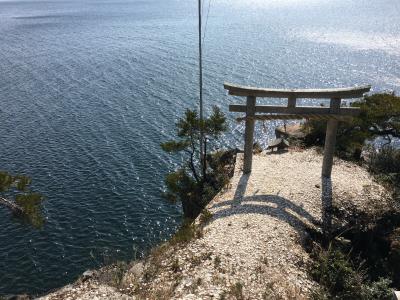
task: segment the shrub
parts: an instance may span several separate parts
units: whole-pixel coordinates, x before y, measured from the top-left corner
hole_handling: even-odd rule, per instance
[[[200,223],[203,224],[207,224],[212,218],[212,213],[207,209],[203,209],[203,210],[200,216]]]
[[[182,243],[186,243],[194,239],[194,238],[198,238],[202,236],[202,233],[201,228],[197,227],[190,219],[186,219],[183,223],[181,227],[179,229],[174,235],[169,242],[173,245]]]
[[[400,149],[397,149],[390,145],[386,145],[378,149],[371,147],[368,149],[367,156],[367,166],[370,172],[376,175],[377,178],[381,181],[388,184],[392,188],[393,194],[393,198],[400,204]]]
[[[314,261],[310,267],[310,275],[321,284],[321,289],[314,292],[313,299],[329,299],[333,298],[348,299],[391,299],[391,293],[390,286],[396,289],[400,289],[400,275],[398,271],[400,267],[400,212],[394,208],[386,211],[362,211],[350,203],[341,203],[340,209],[334,206],[333,214],[337,222],[335,232],[340,232],[340,237],[333,238],[327,248],[322,247],[323,239],[321,235],[315,234],[310,229],[310,236],[314,241],[313,247],[308,248]]]
[[[359,116],[355,117],[350,121],[344,122],[340,122],[338,129],[336,148],[336,152],[341,158],[359,159],[366,140],[373,139],[378,136],[382,136],[390,141],[391,137],[400,137],[400,97],[390,94],[383,93],[365,97],[362,101],[353,102],[351,106],[360,108],[361,112]],[[323,145],[325,139],[326,125],[326,121],[310,120],[305,123],[303,128],[306,133],[305,143],[309,145]]]
[[[390,245],[388,257],[388,266],[389,264],[391,270],[392,278],[397,288],[400,288],[400,272],[399,274],[400,266],[400,227],[397,227],[393,232],[390,237]]]
[[[322,287],[312,295],[314,299],[392,299],[391,285],[400,289],[400,276],[398,271],[400,267],[400,212],[395,208],[384,213],[380,212],[359,211],[353,207],[346,207],[345,210],[334,209],[333,213],[337,221],[345,227],[338,228],[337,232],[341,232],[341,239],[333,240],[328,248],[319,247],[313,250],[314,262],[311,267],[310,273],[314,279],[320,283]],[[338,130],[336,148],[336,154],[343,158],[359,160],[362,152],[366,150],[366,163],[369,171],[388,182],[393,189],[395,198],[399,196],[400,168],[400,150],[390,146],[390,142],[393,137],[400,137],[400,98],[392,94],[377,94],[365,98],[361,101],[353,103],[353,107],[360,107],[361,111],[359,116],[348,122],[340,122]],[[310,120],[303,127],[307,134],[305,143],[322,145],[325,137],[326,122]],[[380,136],[385,138],[389,143],[377,149],[371,147],[365,148],[366,141],[371,141]]]
[[[353,205],[345,205],[344,209],[338,210],[336,207],[333,211],[335,218],[343,223],[336,232],[341,232],[340,246],[347,251],[351,251],[351,258],[355,261],[361,262],[367,267],[369,280],[376,281],[381,277],[387,277],[392,281],[395,288],[400,289],[400,275],[398,271],[400,268],[400,212],[394,207],[386,211],[375,211],[373,210],[365,212],[358,209]]]
[[[380,279],[375,282],[369,282],[366,275],[366,271],[361,268],[361,266],[356,267],[351,260],[350,256],[343,253],[340,249],[331,244],[326,250],[320,247],[315,247],[313,254],[314,261],[310,269],[310,273],[314,280],[321,284],[321,289],[314,292],[312,299],[354,299],[367,300],[378,299],[387,300],[392,299],[392,292],[390,288],[391,281],[387,279]]]
[[[391,283],[390,279],[380,278],[378,281],[374,282],[370,285],[365,287],[366,293],[368,299],[390,300],[393,299],[393,295],[392,291],[389,287]]]
[[[390,145],[381,147],[379,150],[373,147],[369,147],[367,162],[369,170],[374,173],[384,173],[392,177],[393,180],[399,180],[400,172],[400,149],[397,149]]]
[[[320,248],[316,249],[314,255],[315,260],[311,270],[312,277],[323,286],[326,287],[328,292],[332,295],[337,295],[345,298],[348,295],[359,295],[363,279],[362,275],[353,270],[348,257],[345,256],[342,252],[332,248],[331,244],[327,250]]]
[[[128,265],[126,262],[122,261],[115,261],[115,262],[107,266],[102,268],[101,271],[97,272],[94,278],[98,281],[105,284],[115,287],[120,287],[122,283],[124,276],[126,273],[128,269]]]

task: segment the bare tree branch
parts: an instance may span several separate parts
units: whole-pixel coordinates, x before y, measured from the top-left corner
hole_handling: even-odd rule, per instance
[[[2,204],[8,208],[15,214],[20,215],[24,214],[24,210],[19,206],[13,202],[5,198],[1,197],[0,198],[0,204]]]

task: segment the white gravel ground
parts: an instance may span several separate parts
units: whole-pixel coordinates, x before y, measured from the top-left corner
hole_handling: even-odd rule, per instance
[[[278,154],[264,153],[253,157],[253,172],[249,175],[243,175],[241,170],[242,162],[242,155],[238,155],[235,173],[227,189],[219,194],[209,205],[208,209],[212,214],[212,218],[203,229],[203,237],[196,239],[182,247],[165,250],[165,257],[154,277],[149,281],[127,273],[125,280],[125,287],[117,294],[116,290],[107,287],[86,283],[87,289],[81,286],[79,292],[69,292],[69,298],[63,296],[62,290],[41,299],[142,299],[128,296],[137,285],[144,284],[151,292],[145,296],[150,299],[307,299],[310,292],[317,285],[307,276],[306,267],[309,257],[301,244],[305,235],[305,224],[319,224],[321,219],[321,175],[322,156],[314,150],[303,150]],[[375,183],[366,170],[352,163],[336,160],[334,166],[332,176],[333,202],[350,201],[364,209],[384,207],[388,196],[386,190],[381,186]]]

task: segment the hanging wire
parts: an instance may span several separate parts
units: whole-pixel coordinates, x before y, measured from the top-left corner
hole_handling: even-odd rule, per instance
[[[208,21],[210,11],[211,3],[212,0],[209,0],[208,4],[208,8],[206,18],[204,29],[203,38],[203,45],[205,40],[207,29],[206,31],[207,27]]]
[[[203,122],[203,81],[202,58],[202,4],[201,0],[198,0],[198,36],[199,58],[199,102],[200,114],[199,114],[201,122]],[[202,167],[202,174],[204,179],[206,168],[205,159],[204,155],[205,151],[204,146],[205,145],[204,138],[203,126],[201,126],[200,131],[200,160]]]
[[[202,19],[204,7],[204,1],[198,0],[198,22],[199,22],[198,26],[199,34],[198,32],[199,46],[199,85],[200,93],[199,91],[200,116],[200,120],[203,121],[203,81],[202,58],[202,50],[205,38],[205,34],[207,26],[210,9],[211,4],[211,0],[209,0],[206,20],[204,28],[204,33],[202,36]],[[203,177],[205,176],[206,170],[205,154],[206,152],[205,145],[206,147],[206,142],[204,139],[204,133],[202,128],[200,134],[200,160],[202,165],[202,169]]]

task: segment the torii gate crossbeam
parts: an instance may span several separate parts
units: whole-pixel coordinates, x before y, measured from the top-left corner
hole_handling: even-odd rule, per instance
[[[272,119],[299,119],[314,118],[327,120],[327,128],[324,149],[324,155],[322,169],[322,176],[327,178],[331,177],[337,130],[339,121],[359,115],[360,108],[348,107],[341,107],[341,99],[347,99],[358,98],[362,97],[365,93],[370,91],[371,86],[362,86],[347,88],[323,89],[268,89],[242,86],[225,83],[224,88],[228,91],[230,95],[247,97],[246,105],[229,105],[229,111],[234,112],[243,112],[247,115],[243,118],[239,118],[239,120],[245,120],[245,133],[244,162],[243,173],[250,173],[252,166],[252,152],[255,120]],[[300,98],[317,99],[330,99],[330,107],[316,107],[296,106],[296,100]],[[256,105],[256,97],[269,98],[288,98],[287,106]],[[256,115],[256,113],[271,113],[275,115]]]

